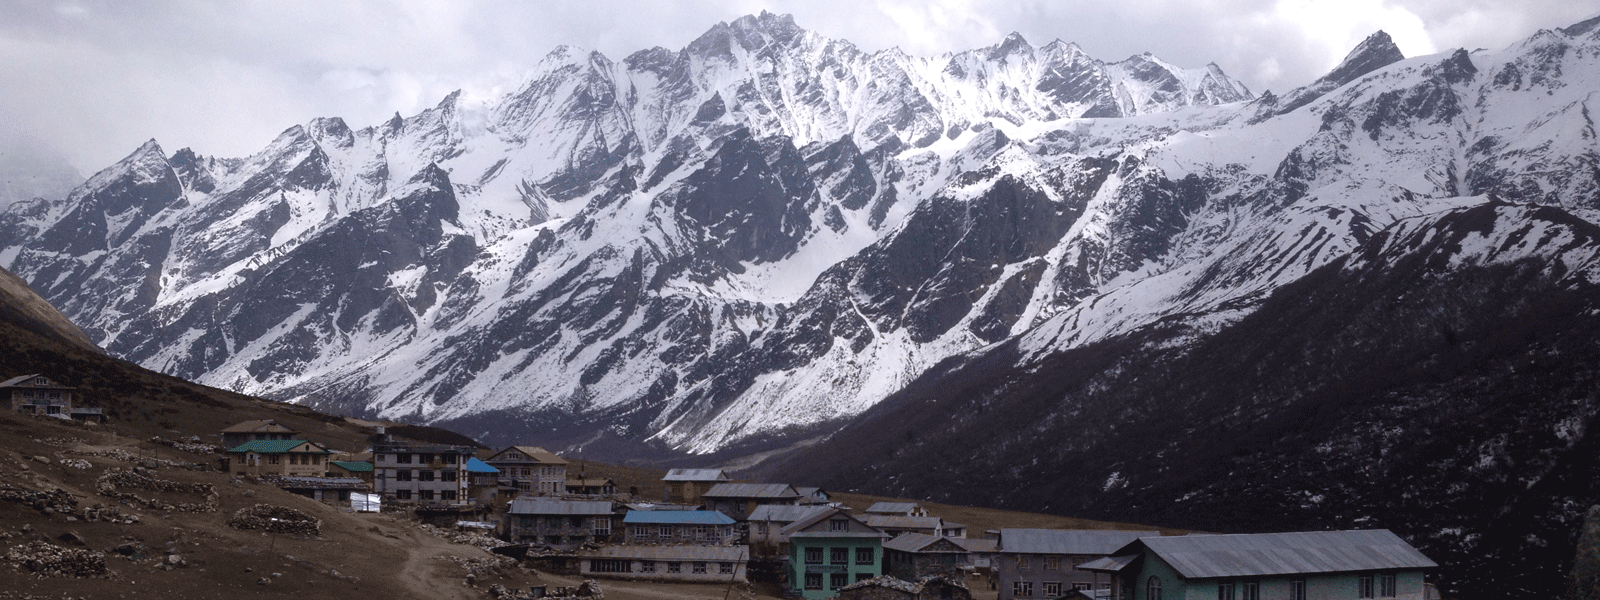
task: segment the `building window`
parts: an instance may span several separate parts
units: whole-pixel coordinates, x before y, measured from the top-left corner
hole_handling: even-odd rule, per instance
[[[396,471],[396,481],[412,481],[412,471],[409,469],[401,469]]]
[[[1147,581],[1147,589],[1146,600],[1162,600],[1161,579],[1157,576],[1150,576]]]
[[[1031,597],[1033,593],[1033,582],[1027,581],[1013,581],[1013,597]]]
[[[1397,596],[1396,575],[1392,573],[1380,575],[1380,597],[1392,598]]]
[[[1047,571],[1060,571],[1061,559],[1059,556],[1050,556],[1046,558],[1045,569]]]
[[[1235,584],[1231,582],[1218,583],[1217,594],[1217,600],[1236,600],[1235,595]]]
[[[823,560],[823,553],[821,548],[817,547],[807,547],[804,549],[805,553],[805,564],[822,564]],[[820,581],[818,585],[820,586]]]
[[[768,523],[763,522],[758,524],[757,529],[759,535],[765,536],[769,534],[769,527]]]
[[[1374,579],[1372,575],[1363,575],[1358,578],[1358,598],[1374,598]]]
[[[546,535],[545,538],[547,544],[552,545],[556,545],[561,543],[561,536],[557,535]]]
[[[681,573],[681,562],[667,562],[667,573]]]
[[[608,517],[593,517],[591,529],[593,534],[597,536],[609,536],[611,533],[611,519]]]
[[[441,480],[447,482],[453,482],[457,481],[457,471],[451,470],[446,470],[441,472]]]
[[[806,573],[804,587],[808,590],[822,590],[822,573]]]
[[[534,517],[523,515],[519,517],[519,526],[522,528],[530,528],[534,527]]]
[[[434,462],[434,456],[431,454],[418,454],[418,462],[421,463],[426,464]]]
[[[624,573],[631,572],[631,561],[627,560],[607,559],[591,559],[591,571],[598,573]]]
[[[830,589],[837,590],[846,586],[849,585],[848,577],[848,573],[832,573],[830,576]]]
[[[692,562],[692,573],[697,574],[707,574],[707,562]]]
[[[419,473],[421,481],[434,481],[434,471],[430,470],[420,470]]]
[[[652,573],[656,572],[656,565],[654,561],[642,561],[640,567],[640,572],[645,573]]]
[[[669,525],[660,525],[658,528],[658,537],[661,539],[670,539],[673,535],[673,528]]]
[[[719,565],[719,573],[725,575],[734,574],[734,567],[733,563],[727,562],[720,562]]]
[[[844,532],[849,531],[849,519],[830,519],[830,531],[835,532]]]
[[[434,490],[420,490],[420,499],[426,501],[430,501],[434,499]]]
[[[396,463],[412,463],[412,455],[408,453],[401,453],[396,455]]]
[[[633,536],[636,538],[647,538],[650,534],[650,530],[648,526],[636,525],[633,529]]]
[[[1062,586],[1061,582],[1043,582],[1043,592],[1046,597],[1055,598],[1061,595]]]
[[[1240,600],[1259,600],[1259,583],[1255,582],[1245,582],[1240,585]]]
[[[445,490],[441,492],[441,499],[451,501],[457,500],[457,490]]]
[[[411,490],[397,490],[396,493],[396,498],[399,500],[411,500]]]
[[[1028,556],[1024,555],[1019,555],[1017,558],[1017,571],[1027,571],[1030,567],[1030,561]]]
[[[1289,600],[1307,600],[1306,589],[1306,581],[1301,579],[1291,580],[1289,584],[1290,588]]]
[[[849,558],[849,548],[843,547],[830,547],[829,564],[838,565],[848,564]]]
[[[696,526],[694,529],[694,538],[698,541],[711,541],[712,537],[710,532],[712,528],[705,526]]]
[[[268,460],[268,464],[275,465],[280,464],[279,455],[273,454],[271,455],[267,455]]]
[[[858,547],[856,550],[855,563],[858,565],[872,565],[875,561],[875,552],[874,548],[868,547]]]
[[[1092,590],[1092,584],[1088,582],[1083,582],[1079,581],[1073,583],[1073,589],[1083,591]]]

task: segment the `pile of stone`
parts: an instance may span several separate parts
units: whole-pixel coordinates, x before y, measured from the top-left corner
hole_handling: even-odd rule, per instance
[[[106,566],[105,553],[81,549],[69,549],[39,540],[31,543],[12,547],[4,557],[16,569],[26,569],[39,577],[107,578],[112,574]]]
[[[513,544],[493,537],[478,531],[455,531],[426,524],[420,524],[419,529],[445,539],[453,543],[473,546],[488,550]]]
[[[114,507],[96,503],[93,507],[83,508],[77,516],[88,522],[100,521],[118,524],[135,524],[140,522],[139,516],[125,513]]]
[[[81,438],[73,437],[53,437],[49,438],[34,438],[35,443],[59,446],[70,446],[86,444],[89,442]]]
[[[117,468],[108,469],[97,481],[96,486],[98,494],[109,497],[138,503],[159,510],[182,512],[214,512],[218,509],[219,495],[212,484],[176,482],[154,478],[145,467],[135,467],[131,469]],[[156,499],[143,499],[132,493],[123,490],[130,489],[175,493],[189,493],[203,496],[204,500],[198,503],[169,503]]]
[[[560,587],[548,590],[542,595],[536,595],[531,590],[527,592],[509,589],[499,584],[492,585],[489,590],[490,595],[497,600],[531,600],[537,598],[543,598],[551,600],[603,600],[604,595],[598,584],[592,580],[586,580],[582,584],[570,588]]]
[[[110,458],[115,460],[134,463],[138,466],[147,469],[155,469],[163,467],[179,468],[196,471],[205,471],[210,470],[210,466],[202,463],[176,461],[143,456],[121,449],[112,449],[110,450],[69,450],[68,453],[84,456],[92,456]]]
[[[58,489],[49,492],[33,490],[8,484],[0,483],[0,500],[5,500],[20,503],[45,513],[53,513],[57,512],[71,515],[76,510],[77,500],[68,492]]]
[[[72,468],[83,470],[89,469],[93,466],[90,462],[82,459],[60,459],[60,464]]]
[[[147,440],[149,442],[188,452],[200,454],[215,454],[224,450],[215,445],[203,442],[199,436],[190,436],[174,440],[170,440],[157,435]]]
[[[320,534],[320,520],[303,512],[290,508],[266,504],[257,504],[252,507],[244,508],[236,511],[228,523],[232,527],[243,530],[259,529],[275,533],[285,533],[315,537]]]

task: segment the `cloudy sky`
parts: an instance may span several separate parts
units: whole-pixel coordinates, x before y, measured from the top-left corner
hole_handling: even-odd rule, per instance
[[[1350,48],[1375,30],[1386,30],[1409,57],[1460,47],[1499,49],[1540,29],[1566,26],[1600,12],[1600,4],[1587,0],[842,0],[544,0],[538,1],[182,0],[152,1],[20,0],[0,3],[0,137],[26,135],[52,143],[85,176],[116,161],[147,139],[156,138],[169,152],[187,146],[209,155],[242,156],[259,149],[281,130],[317,116],[341,116],[357,128],[432,106],[453,89],[486,96],[507,91],[550,49],[563,44],[595,49],[615,59],[651,46],[679,49],[715,23],[763,10],[793,14],[800,26],[830,37],[848,39],[868,52],[897,46],[914,55],[934,55],[995,44],[1014,30],[1038,46],[1055,39],[1077,42],[1090,55],[1112,62],[1146,50],[1183,67],[1215,63],[1256,91],[1281,91],[1310,82],[1336,64]]]

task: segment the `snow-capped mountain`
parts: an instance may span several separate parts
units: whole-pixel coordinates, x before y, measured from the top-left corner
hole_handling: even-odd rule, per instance
[[[936,57],[862,51],[766,13],[715,26],[682,50],[647,49],[618,61],[570,47],[553,50],[514,93],[484,101],[453,94],[428,111],[357,129],[334,117],[291,127],[254,156],[225,159],[148,143],[61,198],[22,201],[0,214],[0,264],[20,274],[112,354],[200,382],[348,413],[447,425],[493,443],[537,438],[547,445],[649,444],[699,454],[776,445],[858,422],[819,447],[832,449],[901,408],[939,419],[941,426],[890,437],[846,486],[874,481],[910,494],[928,490],[872,474],[912,449],[962,448],[948,468],[1015,474],[1000,458],[1045,460],[1053,470],[1116,445],[1109,433],[1160,421],[1168,442],[1197,432],[1171,414],[1224,426],[1239,416],[1281,414],[1230,402],[1192,373],[1280,383],[1249,402],[1297,407],[1295,387],[1326,384],[1305,370],[1344,374],[1402,327],[1376,328],[1378,296],[1410,311],[1436,303],[1452,337],[1494,321],[1487,303],[1450,309],[1440,285],[1469,286],[1511,272],[1540,297],[1522,300],[1500,281],[1485,298],[1561,312],[1576,324],[1594,311],[1592,229],[1600,219],[1600,158],[1590,106],[1600,91],[1600,18],[1537,34],[1508,48],[1405,58],[1384,33],[1369,37],[1329,74],[1298,90],[1256,97],[1214,65],[1186,70],[1148,55],[1104,63],[1059,40],[1038,48],[1014,34],[994,46]],[[1117,490],[1144,490],[1164,501],[1233,499],[1185,479],[1158,486],[1123,466],[1088,462],[1101,494],[1074,506],[1194,520],[1203,512],[1152,508]],[[1595,411],[1522,415],[1524,431],[1558,431],[1555,436],[1501,436],[1488,425],[1462,439],[1480,456],[1571,456]],[[1253,331],[1284,340],[1326,304],[1351,313],[1303,361],[1263,360],[1284,348],[1250,348]],[[1371,409],[1352,435],[1293,448],[1350,447],[1388,438]],[[975,421],[1018,433],[981,452],[954,442]],[[1169,370],[1186,395],[1139,378],[1146,368]],[[967,390],[926,406],[906,390]],[[1579,510],[1562,504],[1542,513],[1555,528]],[[1543,489],[1505,476],[1483,490]],[[1327,476],[1356,477],[1360,469],[1328,460]],[[1018,386],[1031,389],[1025,406],[998,400]],[[1078,419],[1108,427],[1054,437]],[[1141,465],[1183,451],[1154,444]],[[1449,548],[1452,524],[1422,542]],[[1076,440],[1039,453],[1039,436]],[[1367,281],[1369,296],[1339,296]]]
[[[938,257],[900,256],[950,211],[970,211],[976,219],[1026,219],[1049,213],[1055,228],[1008,262],[1044,252],[1070,220],[1056,205],[1087,200],[1070,170],[1103,159],[1032,146],[1027,137],[1060,138],[1062,125],[1242,102],[1252,94],[1214,65],[1184,70],[1147,55],[1106,64],[1061,41],[1036,48],[1016,34],[991,47],[931,58],[870,52],[799,29],[788,17],[763,14],[716,26],[682,50],[650,49],[618,61],[572,48],[555,49],[515,93],[480,103],[453,94],[431,110],[359,130],[331,117],[292,127],[254,156],[230,160],[147,144],[60,200],[23,203],[5,214],[3,259],[77,320],[109,351],[161,370],[218,386],[358,413],[427,421],[583,420],[702,452],[748,437],[850,417],[940,359],[1026,328],[1013,314],[988,315],[981,336],[954,330],[949,299],[889,290],[862,313],[818,275],[882,260],[915,260],[916,277],[935,277]],[[870,318],[874,338],[837,345],[808,324],[846,309]],[[995,239],[970,251],[984,259],[1029,224],[996,222]],[[1010,189],[1022,201],[1008,218],[979,209]],[[992,274],[975,272],[936,285],[995,284]],[[518,435],[513,426],[480,428],[489,437]],[[1010,177],[993,192],[988,172]]]

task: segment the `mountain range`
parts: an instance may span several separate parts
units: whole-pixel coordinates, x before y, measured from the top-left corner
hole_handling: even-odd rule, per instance
[[[1595,492],[1596,456],[1583,435],[1595,414],[1596,223],[1600,223],[1600,160],[1590,105],[1600,89],[1600,18],[1536,34],[1507,48],[1406,58],[1380,31],[1310,86],[1258,97],[1215,65],[1186,70],[1147,54],[1105,63],[1060,40],[1037,48],[1015,33],[994,46],[936,57],[863,51],[767,13],[717,25],[681,50],[647,49],[619,61],[566,46],[550,53],[514,93],[484,101],[453,94],[428,111],[357,129],[334,117],[291,127],[254,156],[225,159],[148,143],[62,197],[19,201],[0,214],[0,258],[111,354],[193,381],[342,413],[447,426],[492,443],[530,440],[623,458],[670,451],[711,459],[801,444],[776,464],[825,485],[1218,530],[1284,526],[1391,526],[1449,565],[1450,590],[1542,591],[1509,568],[1555,573]]]

